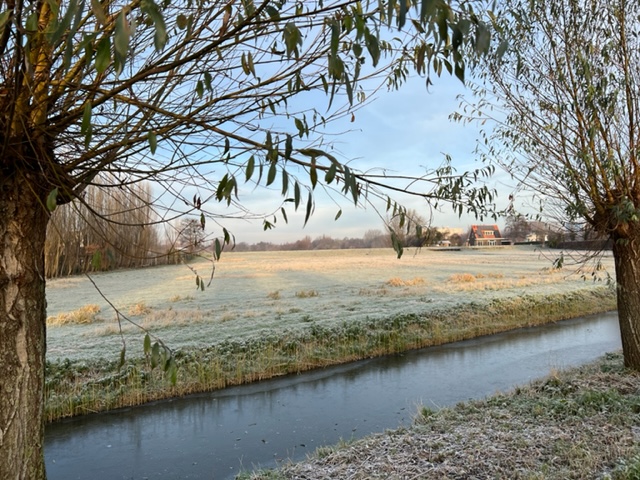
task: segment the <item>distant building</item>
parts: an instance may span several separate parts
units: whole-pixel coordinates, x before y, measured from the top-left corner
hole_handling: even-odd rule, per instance
[[[469,232],[468,242],[469,246],[492,246],[501,245],[503,240],[497,225],[472,225]]]

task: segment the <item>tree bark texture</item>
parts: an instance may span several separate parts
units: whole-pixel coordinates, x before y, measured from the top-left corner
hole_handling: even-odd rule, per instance
[[[625,367],[640,371],[640,234],[631,238],[615,240],[613,248],[616,272],[618,314],[622,340]]]
[[[0,479],[7,480],[27,479],[38,480],[45,478],[43,447],[44,433],[43,415],[44,397],[44,369],[46,342],[46,311],[44,257],[44,245],[49,214],[45,205],[46,193],[38,187],[37,175],[32,177],[24,171],[0,170]]]

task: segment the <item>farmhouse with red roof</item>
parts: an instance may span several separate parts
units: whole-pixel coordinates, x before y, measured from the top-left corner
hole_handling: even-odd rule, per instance
[[[501,245],[502,239],[498,226],[494,224],[495,225],[472,225],[469,232],[468,243],[469,246],[490,246]]]

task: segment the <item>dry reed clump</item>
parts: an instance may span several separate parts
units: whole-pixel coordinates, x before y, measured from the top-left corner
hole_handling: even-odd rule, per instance
[[[277,291],[273,291],[267,294],[267,298],[271,299],[272,300],[277,300],[281,299],[281,295],[279,290],[275,290]]]
[[[504,275],[501,273],[488,273],[486,274],[482,273],[478,273],[474,275],[469,273],[464,273],[462,274],[455,274],[451,276],[448,280],[448,282],[457,284],[474,283],[478,280],[481,280],[487,278],[493,280],[499,279],[503,279]]]
[[[540,271],[541,274],[553,275],[561,273],[563,274],[567,273],[563,269],[555,267],[543,267]]]
[[[126,333],[132,331],[134,327],[125,323],[119,326],[116,322],[109,324],[97,327],[91,332],[87,332],[84,336],[90,337],[94,337],[107,336],[114,335],[122,333]]]
[[[175,295],[171,297],[170,297],[169,301],[172,303],[174,303],[182,301],[189,301],[194,300],[195,297],[191,295],[188,295],[183,297],[179,295]]]
[[[145,328],[150,327],[169,327],[179,325],[189,325],[204,322],[206,316],[201,309],[179,309],[167,308],[169,309],[157,310],[153,310],[144,318],[143,325]]]
[[[228,322],[234,320],[238,318],[238,314],[234,312],[229,312],[225,313],[221,316],[220,321],[222,323]]]
[[[465,273],[461,274],[455,274],[451,276],[448,280],[448,282],[457,284],[460,283],[470,283],[475,282],[477,277],[472,274],[468,273]],[[481,278],[483,277],[479,277],[477,278]]]
[[[296,298],[306,298],[315,297],[319,296],[319,293],[315,290],[303,290],[295,293]]]
[[[398,277],[394,277],[388,280],[385,284],[393,287],[416,286],[424,285],[426,283],[423,277],[415,277],[409,280],[404,280]]]
[[[137,316],[144,315],[148,314],[151,310],[151,308],[143,301],[137,303],[130,306],[129,306],[128,310],[128,314],[132,316]]]
[[[49,316],[46,321],[48,326],[58,326],[72,324],[91,324],[98,320],[96,316],[100,311],[100,306],[93,304],[89,304],[71,312],[63,312],[53,316]]]
[[[358,294],[360,296],[384,296],[388,294],[389,294],[389,292],[386,288],[382,287],[383,288],[363,288],[359,289]]]

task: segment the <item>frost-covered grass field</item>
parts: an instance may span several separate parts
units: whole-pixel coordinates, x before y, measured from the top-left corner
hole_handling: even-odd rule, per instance
[[[391,249],[247,253],[224,253],[216,268],[212,285],[203,291],[197,290],[194,274],[185,266],[168,266],[94,274],[92,278],[105,296],[130,319],[143,326],[173,349],[203,348],[225,341],[252,340],[281,331],[296,334],[316,324],[327,328],[361,320],[451,310],[459,305],[525,295],[549,295],[593,288],[590,266],[582,272],[567,264],[561,269],[554,269],[552,262],[559,252],[538,250],[527,246],[454,251],[435,250],[408,251],[398,260]],[[85,276],[50,280],[47,285],[48,312],[47,355],[49,361],[116,359],[123,346],[115,313]],[[144,333],[126,321],[121,322],[129,356],[141,356]],[[613,276],[612,256],[605,253],[598,276],[603,279],[608,271]],[[190,265],[205,279],[211,274],[211,264],[203,261]]]
[[[190,393],[206,391],[277,376],[489,334],[525,326],[537,325],[616,308],[613,290],[591,280],[590,269],[581,272],[572,267],[553,269],[553,257],[524,246],[477,250],[408,252],[398,261],[391,250],[248,253],[227,253],[217,265],[213,284],[203,291],[197,291],[194,270],[206,278],[212,266],[206,263],[97,274],[90,280],[80,276],[49,282],[47,294],[49,303],[47,368],[45,382],[46,418],[50,421],[67,416],[107,410]],[[161,340],[170,350],[150,348],[150,356],[144,356],[144,331],[132,323],[142,326],[153,338],[148,346]],[[596,276],[605,279],[613,260],[605,255]],[[118,323],[111,303],[127,318]],[[160,361],[175,383],[169,382],[162,368],[153,368]],[[127,354],[123,365],[119,361],[124,341]]]

